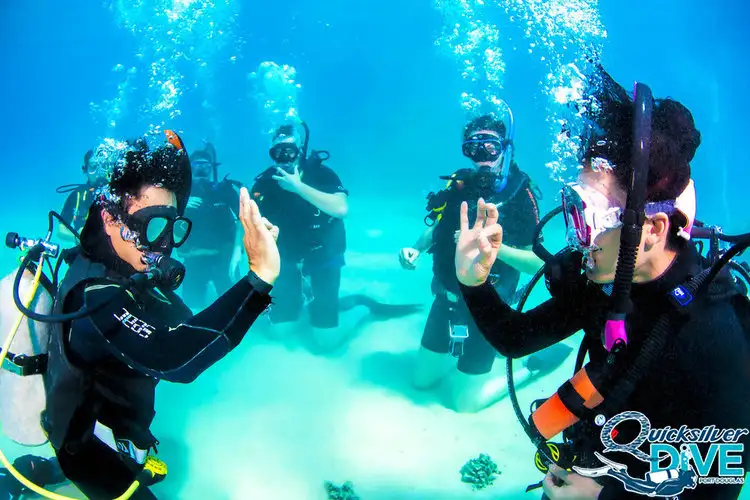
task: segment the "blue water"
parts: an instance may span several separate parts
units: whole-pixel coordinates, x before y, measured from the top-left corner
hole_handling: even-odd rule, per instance
[[[252,74],[264,60],[294,67],[300,88],[295,104],[312,129],[311,147],[331,151],[330,163],[350,191],[349,252],[342,290],[370,292],[388,301],[429,303],[429,262],[423,258],[418,272],[401,272],[395,255],[421,232],[426,193],[442,187],[439,178],[465,165],[459,143],[465,117],[460,94],[483,89],[461,78],[461,59],[436,46],[445,22],[433,2],[290,0],[271,8],[268,2],[226,0],[206,12],[227,29],[210,41],[201,36],[209,18],[199,18],[192,26],[199,34],[169,43],[175,37],[159,31],[150,46],[145,31],[149,23],[148,9],[167,4],[177,10],[191,1],[143,0],[140,12],[136,2],[0,2],[0,77],[2,185],[0,232],[15,231],[32,237],[45,233],[47,210],[61,208],[64,198],[54,187],[83,180],[79,169],[84,152],[105,137],[128,138],[143,134],[153,124],[179,131],[191,151],[207,138],[217,147],[221,172],[248,184],[268,163],[268,115],[259,110]],[[254,337],[193,386],[159,386],[155,432],[170,468],[169,479],[154,489],[161,498],[272,499],[323,498],[322,482],[352,480],[363,500],[421,498],[521,498],[524,486],[540,479],[507,399],[478,415],[457,415],[408,388],[409,369],[426,316],[418,315],[385,324],[365,325],[347,353],[329,359],[312,357],[293,346],[282,347]],[[726,233],[750,232],[746,195],[750,157],[746,144],[750,68],[746,63],[748,6],[738,0],[717,2],[636,0],[598,5],[599,21],[608,33],[601,43],[603,64],[614,78],[629,88],[636,79],[650,85],[655,95],[676,98],[691,110],[703,139],[692,165],[699,201],[698,218],[724,227]],[[552,160],[549,99],[540,83],[548,71],[540,50],[528,52],[529,39],[509,38],[513,25],[500,8],[485,8],[479,21],[500,26],[505,70],[499,95],[511,104],[516,120],[516,159],[543,190],[542,212],[555,208],[559,186],[545,165]],[[466,460],[482,452],[490,453],[504,471],[493,488],[475,494],[459,481],[457,471]],[[179,98],[166,110],[154,111],[159,94],[148,78],[154,61],[173,58],[176,50],[190,55],[164,74],[183,76]],[[522,394],[522,406],[553,391],[571,372],[569,363]],[[2,276],[13,270],[17,255],[8,249],[0,251]],[[108,123],[116,96],[124,97],[114,127]],[[136,69],[122,94],[117,94],[131,67]],[[168,48],[157,54],[152,49],[160,42]],[[137,28],[123,24],[123,11]],[[547,241],[561,234],[556,226]],[[175,30],[187,28],[184,17]]]

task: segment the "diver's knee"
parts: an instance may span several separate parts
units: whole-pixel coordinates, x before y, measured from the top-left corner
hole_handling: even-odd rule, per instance
[[[475,375],[457,371],[452,380],[450,394],[450,404],[452,409],[459,413],[476,413],[486,406],[482,392],[487,379],[487,375]]]
[[[432,388],[445,378],[455,364],[454,359],[447,354],[433,351],[423,346],[420,346],[417,356],[413,374],[412,383],[415,388],[419,390],[426,390]]]

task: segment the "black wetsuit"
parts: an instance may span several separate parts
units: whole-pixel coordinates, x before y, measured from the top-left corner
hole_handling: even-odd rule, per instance
[[[61,217],[73,227],[76,231],[80,231],[85,223],[89,210],[93,203],[95,191],[99,186],[86,183],[82,185],[69,193],[63,206]]]
[[[283,190],[272,177],[276,172],[276,167],[271,167],[258,176],[251,191],[253,198],[258,202],[262,215],[279,227],[278,245],[281,257],[281,273],[275,284],[273,297],[274,302],[269,313],[273,323],[297,321],[305,302],[303,291],[303,276],[309,277],[313,299],[308,305],[311,324],[318,328],[332,328],[338,326],[339,316],[339,291],[346,244],[345,226],[342,219],[329,216],[296,194]],[[326,166],[313,162],[300,168],[302,179],[305,184],[324,193],[348,193],[337,174]]]
[[[107,305],[91,315],[64,325],[51,340],[46,380],[47,404],[43,422],[64,473],[91,499],[110,499],[122,494],[133,481],[140,467],[135,447],[141,454],[158,443],[149,430],[154,414],[155,388],[159,380],[189,383],[235,348],[241,341],[254,321],[270,303],[270,287],[253,273],[242,278],[205,310],[194,316],[174,292],[149,288],[142,290],[105,282],[84,282],[85,277],[118,276],[107,268],[80,255],[73,262],[61,286],[56,311],[66,313],[106,301]],[[110,429],[119,446],[126,443],[120,452],[115,452],[97,432]],[[140,488],[133,498],[156,498],[145,488]]]
[[[205,305],[205,297],[208,284],[213,282],[218,294],[224,293],[233,284],[229,277],[231,259],[234,250],[238,220],[239,195],[230,181],[213,182],[203,179],[193,182],[190,196],[201,198],[202,202],[200,206],[193,208],[187,207],[184,214],[193,223],[188,241],[178,250],[188,271],[183,284],[183,298],[190,307],[201,308]],[[202,255],[198,254],[191,256],[191,252],[196,252],[211,250],[211,255]]]
[[[694,304],[695,309],[687,322],[671,336],[650,372],[636,387],[624,407],[616,411],[637,411],[649,418],[652,428],[679,427],[685,425],[692,430],[712,425],[719,429],[750,428],[750,350],[747,337],[733,299],[707,297]],[[502,354],[516,358],[538,351],[581,330],[585,332],[591,361],[586,370],[601,371],[608,355],[600,339],[610,301],[601,288],[581,275],[559,286],[552,299],[525,313],[518,313],[505,304],[489,284],[476,287],[461,286],[462,293],[477,324],[487,339]],[[657,280],[641,284],[632,284],[632,298],[635,312],[627,317],[628,348],[624,358],[616,363],[615,379],[632,363],[660,315],[672,306],[667,297],[668,292],[700,271],[697,250],[691,245],[679,255],[668,271]],[[600,437],[601,428],[584,420],[570,433],[578,453],[590,454],[603,449]],[[697,489],[682,492],[680,499],[736,499],[742,485],[698,485]],[[649,465],[626,453],[604,453],[608,459],[627,465],[629,476],[643,478]],[[607,478],[600,499],[623,498],[642,499],[640,495],[624,492],[618,480]],[[626,427],[624,423],[617,442],[628,443],[639,430],[638,424]],[[745,464],[748,458],[747,447],[750,442],[745,435],[742,441],[745,447]],[[710,475],[718,476],[718,459]],[[594,457],[595,462],[583,467],[601,467]],[[648,444],[641,448],[648,454]]]
[[[477,184],[475,171],[464,168],[455,173],[445,189],[432,196],[428,202],[429,218],[436,221],[432,238],[433,244],[429,252],[433,254],[433,280],[432,287],[435,298],[424,329],[421,345],[432,352],[447,354],[450,350],[450,324],[467,326],[469,336],[463,343],[463,354],[459,350],[458,369],[464,373],[474,375],[489,373],[496,357],[496,352],[478,331],[460,296],[455,266],[456,232],[460,227],[460,206],[463,201],[469,202],[469,217],[472,221],[476,214],[476,201],[481,196],[488,202],[498,203],[499,222],[503,227],[503,241],[514,248],[526,248],[532,244],[534,230],[539,220],[537,201],[526,175],[515,168],[506,187],[499,194]],[[493,283],[501,293],[502,298],[510,301],[516,291],[521,272],[498,259],[493,269]]]

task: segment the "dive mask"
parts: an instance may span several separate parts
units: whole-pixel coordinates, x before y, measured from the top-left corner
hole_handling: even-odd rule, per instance
[[[497,136],[492,134],[480,133],[471,136],[463,142],[462,149],[463,155],[469,158],[476,163],[489,162],[494,162],[502,155],[505,149],[504,141]]]
[[[170,206],[151,206],[139,210],[132,214],[128,214],[123,217],[124,226],[120,229],[123,239],[134,241],[139,249],[170,255],[172,250],[181,246],[187,239],[190,233],[192,224],[190,220],[178,215],[177,208]]]
[[[293,142],[278,142],[271,147],[269,151],[269,155],[274,162],[278,164],[289,164],[294,162],[299,157],[299,147]]]
[[[563,187],[562,194],[563,211],[565,218],[567,242],[569,246],[582,251],[598,249],[594,242],[599,235],[609,230],[618,228],[623,225],[621,219],[624,209],[616,205],[603,194],[593,189],[585,187],[577,183],[572,183]],[[692,178],[683,192],[674,200],[668,200],[645,203],[644,208],[646,216],[651,217],[660,212],[669,215],[679,212],[685,217],[686,222],[684,226],[678,228],[677,235],[686,240],[690,240],[696,213],[696,192]]]
[[[191,165],[193,172],[194,178],[211,178],[213,171],[213,165],[207,160],[200,159],[191,161]]]
[[[598,236],[606,231],[618,228],[622,226],[621,216],[623,212],[622,208],[616,205],[603,194],[595,190],[576,183],[571,183],[562,188],[562,202],[566,228],[566,237],[568,245],[578,250],[584,251],[597,249],[595,241]]]
[[[111,162],[100,155],[97,155],[90,158],[85,164],[83,168],[84,172],[88,175],[95,176],[102,178],[107,178],[111,173]]]

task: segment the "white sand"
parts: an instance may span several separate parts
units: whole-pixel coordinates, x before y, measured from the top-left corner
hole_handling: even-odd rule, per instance
[[[429,291],[431,260],[426,255],[416,272],[401,271],[396,256],[398,244],[386,228],[364,226],[360,233],[349,229],[350,249],[342,282],[342,294],[364,292],[387,303],[424,303],[424,312],[396,320],[365,323],[345,350],[328,357],[312,356],[296,342],[288,347],[266,340],[262,334],[266,320],[262,317],[240,347],[191,386],[160,384],[154,433],[162,439],[161,458],[189,466],[187,471],[175,471],[175,477],[155,489],[163,499],[196,498],[279,500],[325,499],[324,480],[338,485],[350,480],[363,500],[497,498],[540,498],[540,490],[524,495],[525,486],[542,478],[533,464],[533,449],[514,416],[508,399],[478,414],[459,414],[442,406],[434,392],[421,393],[409,387],[416,352],[432,297]],[[503,471],[493,486],[479,493],[460,481],[459,471],[464,463],[482,453],[488,453]],[[532,399],[549,396],[572,372],[573,354],[563,368],[522,390],[519,398],[525,412]],[[359,253],[356,247],[381,250],[391,246],[390,253]],[[497,360],[496,369],[504,373],[504,360]],[[362,311],[355,310],[345,315],[349,320]],[[417,237],[407,233],[407,243]],[[410,221],[411,228],[425,227]]]

